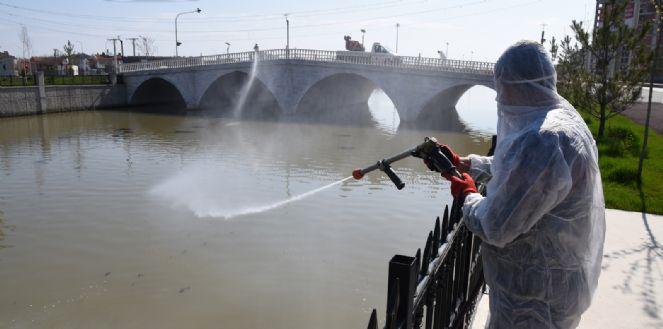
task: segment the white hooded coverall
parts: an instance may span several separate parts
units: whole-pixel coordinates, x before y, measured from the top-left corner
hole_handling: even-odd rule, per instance
[[[482,251],[485,278],[490,289],[490,316],[487,328],[574,328],[578,325],[581,315],[589,306],[600,274],[605,229],[604,202],[595,141],[583,120],[573,107],[555,92],[556,74],[546,51],[538,43],[520,42],[508,49],[496,64],[495,73],[498,107],[497,145],[493,157],[470,155],[471,164],[470,175],[479,182],[491,178],[486,187],[486,198],[474,192],[466,197],[463,209],[465,221],[469,229],[483,240]]]

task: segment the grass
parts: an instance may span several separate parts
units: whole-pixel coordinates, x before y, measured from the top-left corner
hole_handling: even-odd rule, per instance
[[[606,207],[631,211],[642,211],[657,214],[663,214],[663,137],[650,129],[648,143],[648,151],[644,163],[642,184],[638,184],[637,179],[638,158],[644,134],[644,126],[634,122],[628,118],[619,115],[610,119],[606,123],[606,132],[604,138],[597,140],[599,152],[599,163],[603,184]],[[598,130],[598,120],[580,111],[595,137]]]
[[[90,75],[68,76],[56,76],[48,75],[43,78],[46,85],[90,85],[109,84],[108,75]],[[21,86],[34,86],[36,83],[34,76],[30,75],[25,78],[14,76],[6,76],[0,77],[0,86],[4,87]]]

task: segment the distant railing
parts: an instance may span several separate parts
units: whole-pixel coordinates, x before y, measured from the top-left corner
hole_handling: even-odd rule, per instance
[[[471,73],[485,75],[492,75],[494,64],[489,62],[468,61],[408,56],[397,56],[389,54],[380,54],[367,52],[335,51],[300,49],[275,49],[255,52],[245,52],[205,56],[176,58],[136,63],[124,63],[118,65],[118,73],[123,73],[194,67],[212,65],[235,64],[252,62],[257,55],[259,61],[266,62],[280,60],[293,60],[328,63],[343,63],[407,69],[438,72],[452,72]]]
[[[111,83],[109,75],[79,75],[75,76],[57,75],[52,75],[44,74],[44,85],[102,85]],[[34,86],[38,84],[35,75],[28,75],[26,76],[0,76],[0,87],[25,86]]]

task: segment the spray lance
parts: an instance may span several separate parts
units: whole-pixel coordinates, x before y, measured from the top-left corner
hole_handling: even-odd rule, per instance
[[[408,150],[388,158],[380,160],[375,164],[362,169],[357,169],[353,171],[352,176],[358,180],[364,177],[365,174],[379,169],[386,174],[400,191],[405,185],[393,170],[390,164],[411,156],[421,158],[425,160],[430,168],[435,170],[443,174],[449,174],[463,179],[463,177],[450,160],[451,154],[444,154],[449,151],[445,148],[441,148],[437,141],[434,137],[425,137],[424,142]]]

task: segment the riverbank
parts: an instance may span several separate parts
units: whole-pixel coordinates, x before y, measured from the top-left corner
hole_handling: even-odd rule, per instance
[[[85,110],[97,108],[105,108],[120,107],[126,105],[126,92],[123,85],[66,85],[64,86],[39,86],[17,87],[4,87],[0,88],[0,117],[30,115],[57,112]]]
[[[642,328],[663,328],[663,250],[660,243],[663,239],[663,216],[652,215],[643,213],[606,209],[606,237],[601,275],[599,279],[599,285],[591,306],[583,316],[578,328],[610,328],[619,329]],[[489,299],[486,294],[480,302],[472,328],[482,328],[489,314]]]

